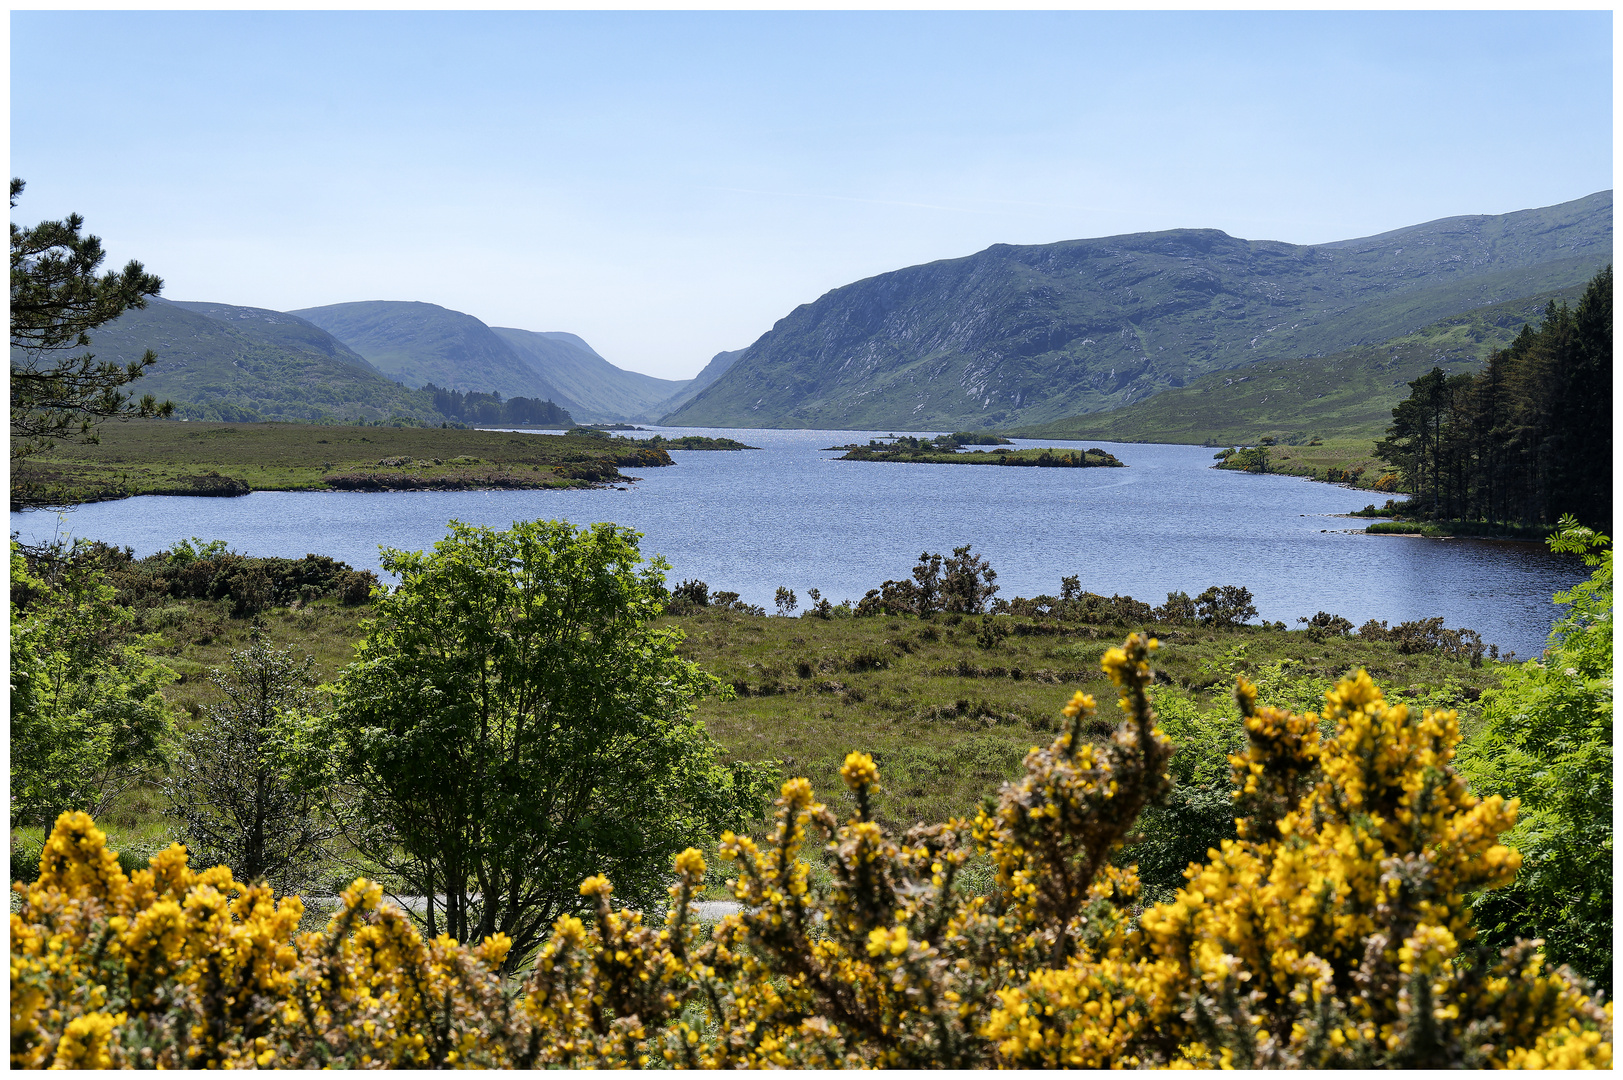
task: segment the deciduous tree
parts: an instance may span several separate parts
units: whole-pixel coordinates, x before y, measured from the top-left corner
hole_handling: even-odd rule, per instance
[[[271,880],[280,891],[297,891],[314,884],[312,876],[326,859],[324,844],[338,835],[334,820],[323,808],[323,793],[331,795],[324,769],[278,751],[288,741],[282,729],[297,720],[314,703],[313,657],[298,661],[289,650],[276,648],[256,633],[248,648],[231,653],[228,671],[215,671],[211,679],[225,700],[204,710],[202,721],[184,736],[164,790],[170,802],[170,814],[181,822],[180,835],[199,863],[226,865],[243,881]]]
[[[345,777],[360,793],[350,835],[364,851],[399,875],[414,893],[428,896],[427,929],[473,943],[499,931],[513,940],[512,965],[529,953],[557,917],[581,906],[580,879],[611,866],[629,894],[648,903],[663,895],[670,855],[755,817],[764,801],[764,766],[721,762],[718,747],[691,713],[697,697],[723,687],[677,653],[680,631],[651,627],[664,595],[661,561],[641,562],[635,532],[604,523],[577,530],[566,522],[536,520],[502,531],[451,522],[451,534],[430,552],[385,550],[382,567],[402,582],[394,592],[379,597],[356,661],[339,676],[333,727]]]
[[[67,810],[104,814],[116,798],[163,761],[165,745],[173,730],[172,716],[159,691],[176,673],[144,652],[141,638],[132,632],[132,613],[115,602],[115,591],[82,546],[44,548],[33,567],[16,541],[11,542],[10,675],[10,821],[48,823]]]
[[[1512,886],[1476,898],[1485,940],[1503,946],[1519,936],[1539,936],[1552,962],[1568,964],[1610,992],[1612,984],[1613,876],[1613,666],[1612,555],[1608,538],[1580,526],[1569,516],[1549,544],[1557,551],[1584,553],[1594,571],[1588,581],[1554,598],[1573,607],[1555,626],[1544,658],[1507,671],[1501,686],[1483,693],[1483,728],[1462,753],[1462,769],[1479,793],[1521,796],[1523,815],[1505,839],[1524,856],[1521,870]]]

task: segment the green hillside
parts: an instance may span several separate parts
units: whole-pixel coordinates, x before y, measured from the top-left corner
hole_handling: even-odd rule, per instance
[[[332,334],[385,374],[415,388],[430,382],[451,389],[553,400],[567,409],[572,405],[503,339],[475,317],[428,303],[404,301],[364,301],[304,309],[292,312]]]
[[[132,389],[176,402],[178,416],[198,420],[252,421],[257,420],[312,421],[376,420],[399,416],[437,423],[442,419],[427,395],[401,386],[372,367],[366,360],[319,327],[289,314],[256,308],[154,299],[146,308],[132,310],[92,332],[92,351],[99,359],[130,363],[151,348],[159,360]]]
[[[1311,438],[1375,440],[1391,421],[1391,409],[1409,394],[1408,383],[1439,365],[1446,371],[1473,370],[1494,350],[1508,346],[1524,323],[1538,320],[1549,301],[1575,303],[1584,289],[1579,286],[1474,309],[1381,343],[1345,350],[1329,356],[1258,362],[1242,368],[1216,372],[1127,407],[1010,431],[1022,437],[1229,445],[1255,442],[1269,434],[1281,442],[1302,443]]]
[[[1504,215],[1447,218],[1371,237],[1314,246],[1237,239],[1215,230],[1186,229],[1030,246],[997,245],[969,257],[910,267],[845,286],[796,309],[756,341],[722,378],[666,418],[682,425],[942,429],[1032,426],[1135,403],[1208,374],[1267,360],[1330,354],[1396,337],[1467,309],[1581,284],[1612,259],[1611,191],[1567,203]]]
[[[526,361],[562,396],[552,399],[564,406],[579,423],[618,422],[655,419],[662,414],[653,410],[687,386],[690,380],[667,380],[621,369],[604,359],[576,335],[556,332],[547,333],[493,326],[492,331]]]

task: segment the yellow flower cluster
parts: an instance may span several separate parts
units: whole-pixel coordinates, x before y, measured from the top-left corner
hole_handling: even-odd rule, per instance
[[[242,885],[222,866],[194,874],[181,847],[173,845],[127,877],[88,815],[68,812],[59,819],[43,851],[40,877],[32,886],[13,886],[22,903],[11,916],[12,1065],[25,1068],[403,1066],[521,1063],[498,1026],[508,1010],[497,971],[508,945],[500,935],[468,950],[445,938],[426,943],[400,909],[381,904],[380,888],[358,879],[324,932],[297,934],[304,907],[296,895],[276,900],[267,887]]]
[[[11,929],[14,1065],[470,1065],[639,1067],[657,1056],[678,1067],[1168,1067],[1610,1067],[1612,1006],[1597,1006],[1565,970],[1546,971],[1531,941],[1491,957],[1475,946],[1465,895],[1512,879],[1519,859],[1497,839],[1514,821],[1516,804],[1471,797],[1450,766],[1459,731],[1455,714],[1390,707],[1363,672],[1329,693],[1323,718],[1258,707],[1253,686],[1236,688],[1250,745],[1232,760],[1240,828],[1167,904],[1141,909],[1135,872],[1111,863],[1143,807],[1165,791],[1171,746],[1156,727],[1147,697],[1153,641],[1133,636],[1103,658],[1129,719],[1102,745],[1081,738],[1094,701],[1078,693],[1064,709],[1070,729],[1026,756],[1025,774],[975,817],[889,835],[869,814],[880,771],[868,755],[850,754],[841,771],[857,810],[841,823],[802,778],[786,781],[767,837],[722,836],[719,853],[738,867],[730,886],[743,908],[705,933],[691,903],[708,870],[698,850],[680,853],[662,926],[614,905],[606,877],[588,877],[580,889],[594,916],[560,918],[513,996],[496,979],[507,945],[499,936],[474,949],[421,940],[402,913],[379,903],[378,887],[357,881],[325,933],[294,935],[300,902],[237,884],[223,868],[193,875],[175,848],[126,880],[87,817],[64,815]],[[979,896],[956,885],[966,861],[978,850],[996,867],[996,888]],[[818,842],[832,882],[814,890],[804,854]]]

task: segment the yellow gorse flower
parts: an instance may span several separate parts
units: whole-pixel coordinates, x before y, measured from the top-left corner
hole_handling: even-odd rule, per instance
[[[1190,869],[1174,900],[1139,911],[1137,874],[1112,862],[1144,805],[1164,790],[1171,746],[1156,727],[1146,693],[1155,641],[1133,635],[1103,658],[1129,718],[1112,737],[1090,744],[1080,734],[1094,700],[1078,692],[1063,709],[1073,726],[1025,758],[1025,772],[975,817],[889,835],[869,813],[880,772],[868,755],[850,754],[841,771],[858,807],[842,824],[801,777],[784,782],[772,830],[761,840],[726,833],[718,843],[743,909],[704,931],[692,906],[707,869],[696,848],[678,854],[664,920],[612,906],[610,880],[597,874],[580,885],[586,913],[560,916],[514,998],[496,975],[511,944],[499,934],[473,946],[425,939],[374,883],[356,880],[323,932],[297,934],[302,902],[234,881],[223,867],[194,873],[177,846],[126,877],[88,816],[63,814],[46,845],[38,883],[22,888],[12,922],[13,1066],[635,1067],[657,1056],[680,1067],[1444,1067],[1611,1067],[1612,1013],[1564,971],[1546,971],[1532,942],[1485,960],[1474,952],[1466,894],[1512,880],[1520,858],[1497,839],[1515,821],[1516,803],[1472,797],[1452,769],[1457,716],[1390,705],[1362,671],[1328,693],[1322,718],[1259,706],[1255,686],[1236,686],[1249,747],[1232,758],[1239,833]],[[957,887],[960,871],[977,851],[995,868],[995,887],[981,896]],[[815,888],[804,853],[818,843],[831,880]]]

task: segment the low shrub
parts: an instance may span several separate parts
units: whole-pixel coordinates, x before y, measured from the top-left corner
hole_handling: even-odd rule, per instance
[[[1257,706],[1255,687],[1240,679],[1236,692],[1248,745],[1232,758],[1237,832],[1188,869],[1171,902],[1142,909],[1136,872],[1110,861],[1144,808],[1165,794],[1173,747],[1157,728],[1148,697],[1150,642],[1133,635],[1103,657],[1129,718],[1102,747],[1080,738],[1095,703],[1079,692],[1064,709],[1069,730],[1024,758],[1025,773],[975,816],[889,835],[872,816],[881,775],[870,757],[853,752],[840,770],[856,806],[843,825],[802,778],[784,783],[772,832],[762,841],[724,833],[718,852],[739,867],[731,889],[745,909],[702,933],[691,903],[707,872],[699,850],[678,854],[663,928],[611,903],[611,882],[593,875],[579,889],[593,914],[560,916],[516,997],[495,976],[510,946],[499,932],[473,947],[423,940],[401,911],[379,903],[379,887],[357,880],[325,932],[294,935],[302,904],[232,880],[224,867],[194,875],[177,845],[126,876],[85,814],[61,817],[11,925],[13,1064],[18,1067],[139,1065],[628,1067],[660,1056],[676,1067],[1012,1066],[1610,1067],[1612,1015],[1568,969],[1547,970],[1529,941],[1493,953],[1476,945],[1464,894],[1510,882],[1520,859],[1497,839],[1516,819],[1516,802],[1471,796],[1450,765],[1459,734],[1455,713],[1390,706],[1363,672],[1338,684],[1322,718]],[[977,853],[996,871],[986,891],[959,887]],[[802,852],[821,836],[829,882],[815,885]],[[905,767],[923,782],[937,763],[920,758]]]

